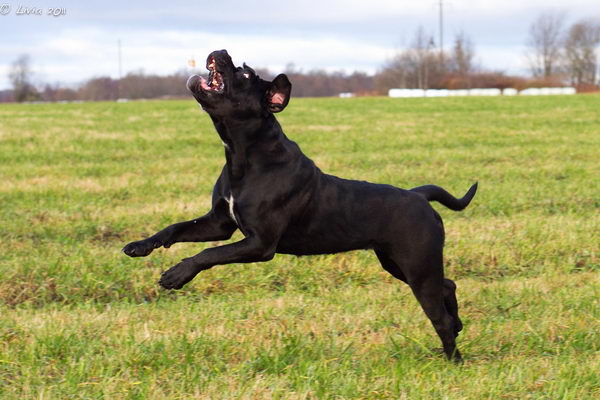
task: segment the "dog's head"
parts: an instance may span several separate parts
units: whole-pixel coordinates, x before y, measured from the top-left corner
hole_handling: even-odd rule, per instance
[[[282,111],[288,104],[291,92],[291,84],[285,74],[278,75],[272,82],[261,79],[253,70],[244,63],[242,67],[236,67],[226,50],[213,51],[208,57],[206,66],[209,72],[208,80],[195,74],[187,80],[187,87],[204,110],[214,117],[226,117],[231,116],[241,119],[265,115]]]

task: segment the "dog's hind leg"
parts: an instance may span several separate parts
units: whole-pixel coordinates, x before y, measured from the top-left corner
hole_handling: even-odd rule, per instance
[[[453,295],[445,295],[448,289],[445,282],[443,275],[441,252],[438,257],[427,257],[421,263],[408,266],[407,272],[409,285],[424,311],[431,322],[442,342],[444,351],[448,359],[457,362],[461,362],[462,358],[460,353],[456,346],[456,333],[458,330],[460,322],[456,320],[451,309],[455,306],[455,299]]]
[[[455,336],[458,336],[459,332],[462,330],[463,326],[462,322],[459,317],[458,312],[458,305],[455,292],[456,292],[456,284],[452,280],[445,278],[443,283],[444,303],[448,312],[451,314],[455,321],[454,329],[455,331]]]
[[[409,264],[397,262],[385,250],[376,250],[375,252],[383,268],[393,276],[409,285],[427,316],[430,320],[442,342],[445,354],[448,358],[457,362],[463,361],[457,347],[455,339],[462,327],[458,314],[458,308],[454,290],[456,286],[451,280],[443,278],[441,261],[426,264],[424,268],[416,264],[411,268]],[[401,265],[407,268],[405,273]]]
[[[456,321],[446,308],[442,290],[442,281],[436,277],[429,277],[418,282],[412,282],[410,285],[412,290],[420,304],[433,326],[442,342],[443,349],[448,359],[457,362],[461,362],[462,358],[460,353],[456,346]]]
[[[375,253],[383,268],[394,277],[406,283],[408,283],[407,279],[397,263],[383,250],[375,250]]]

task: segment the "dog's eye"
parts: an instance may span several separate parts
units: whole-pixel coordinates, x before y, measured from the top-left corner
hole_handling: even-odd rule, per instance
[[[246,72],[242,74],[244,75],[243,76],[247,79],[251,78],[250,77],[250,74]]]

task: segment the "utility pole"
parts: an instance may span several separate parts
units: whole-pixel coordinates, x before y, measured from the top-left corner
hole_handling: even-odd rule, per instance
[[[443,34],[443,12],[444,0],[439,0],[438,4],[439,6],[439,39],[440,61],[440,65],[443,66],[443,53],[444,49]]]
[[[118,74],[119,80],[122,78],[122,58],[121,41],[122,40],[118,39],[118,66],[119,76]]]
[[[122,40],[118,39],[118,72],[117,93],[117,99],[120,98],[120,87],[122,76],[122,56],[121,45],[121,41]]]

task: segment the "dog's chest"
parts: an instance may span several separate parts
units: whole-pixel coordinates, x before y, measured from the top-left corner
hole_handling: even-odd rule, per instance
[[[232,194],[233,193],[230,193],[228,198],[226,197],[225,196],[225,200],[228,204],[229,208],[229,214],[232,220],[239,226],[239,224],[235,216],[234,209],[234,198]]]

